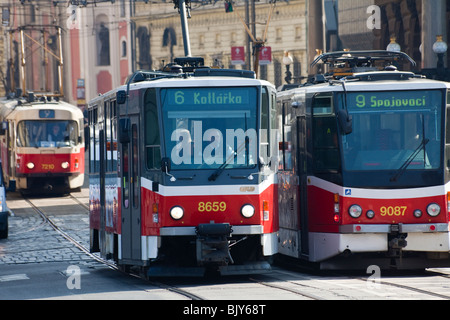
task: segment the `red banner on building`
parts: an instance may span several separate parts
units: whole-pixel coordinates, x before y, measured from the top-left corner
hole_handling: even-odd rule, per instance
[[[259,63],[260,65],[264,65],[271,64],[272,60],[271,47],[269,46],[265,46],[260,49],[259,59]]]
[[[245,51],[244,46],[239,46],[235,47],[231,47],[231,63],[234,65],[244,65],[245,63]]]

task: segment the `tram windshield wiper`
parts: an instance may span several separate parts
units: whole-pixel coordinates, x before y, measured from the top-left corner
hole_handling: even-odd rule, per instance
[[[215,170],[208,178],[208,181],[215,181],[228,165],[235,160],[237,156],[237,152],[233,152],[220,167]]]
[[[430,140],[426,138],[423,138],[421,142],[417,148],[414,151],[405,161],[402,165],[390,179],[391,182],[396,182],[401,175],[405,172],[407,168],[416,157],[422,150],[425,150],[425,146],[427,145]],[[425,154],[424,156],[424,163],[425,161]]]

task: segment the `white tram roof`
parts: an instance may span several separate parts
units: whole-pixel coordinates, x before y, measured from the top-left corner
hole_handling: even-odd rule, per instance
[[[164,78],[147,81],[136,82],[130,84],[130,91],[148,88],[160,88],[203,87],[216,87],[261,86],[267,86],[275,89],[274,85],[265,80],[241,77],[219,76],[203,76],[199,77],[191,76],[193,77],[182,78],[184,77],[176,78]],[[90,105],[95,104],[107,97],[114,95],[118,91],[123,90],[127,91],[127,85],[123,85],[90,100],[88,104]]]
[[[369,72],[354,74],[354,79],[348,79],[345,83],[345,88],[347,92],[368,91],[384,91],[407,90],[445,89],[450,89],[450,83],[423,78],[413,77],[403,80],[394,79],[378,80],[359,80],[358,77],[365,78],[372,76],[380,75],[380,72],[374,71],[376,72]],[[297,93],[308,93],[331,92],[341,92],[345,90],[339,81],[333,80],[335,81],[321,83],[278,92],[278,97],[290,96]],[[401,72],[395,71],[396,74],[401,74]],[[406,74],[412,75],[407,72]],[[394,71],[388,71],[393,73]]]
[[[3,96],[0,100],[0,118],[2,121],[5,117],[10,118],[16,118],[16,120],[31,119],[40,119],[36,114],[41,110],[55,110],[57,116],[53,119],[72,119],[77,120],[84,117],[82,112],[79,107],[73,105],[61,100],[44,101],[36,100],[32,102],[27,102],[26,99],[8,99]]]

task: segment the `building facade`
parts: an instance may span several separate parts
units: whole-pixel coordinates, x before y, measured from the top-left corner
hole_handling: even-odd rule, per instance
[[[245,1],[236,1],[233,5],[233,12],[226,12],[224,2],[216,2],[215,4],[199,5],[192,4],[188,21],[191,52],[192,56],[204,57],[205,65],[227,68],[254,69],[248,55],[252,48],[247,46],[248,34],[243,24],[246,16]],[[265,45],[271,47],[272,57],[272,63],[260,66],[258,74],[260,78],[268,80],[278,86],[284,83],[286,67],[282,64],[284,52],[288,51],[293,60],[291,70],[294,80],[307,75],[307,65],[308,61],[306,53],[307,44],[306,29],[306,0],[293,0],[288,2],[277,2],[271,14],[272,3],[260,1],[255,6],[255,36],[257,40],[262,39],[267,26],[267,38]],[[157,69],[172,61],[177,57],[184,56],[184,47],[180,16],[171,4],[163,3],[148,5],[140,3],[136,5],[136,15],[131,19],[135,22],[136,34],[136,63],[137,69]],[[236,65],[231,62],[231,47],[244,47],[247,58],[244,65]]]
[[[232,12],[226,12],[224,1],[210,2],[202,1],[188,2],[190,19],[188,21],[191,55],[203,57],[206,65],[242,69],[254,69],[252,54],[252,42],[243,24],[247,21],[249,31],[260,41],[267,29],[264,45],[271,47],[271,62],[258,67],[258,77],[274,83],[277,87],[286,83],[287,67],[282,61],[286,52],[293,58],[289,68],[292,82],[299,82],[313,72],[308,68],[316,53],[316,49],[339,50],[346,48],[354,50],[386,49],[393,35],[404,52],[418,62],[414,70],[431,74],[436,73],[438,57],[432,50],[437,35],[442,35],[446,43],[450,29],[450,1],[440,0],[326,0],[320,1],[300,0],[278,1],[274,7],[271,1],[234,0]],[[81,107],[89,100],[124,83],[128,75],[137,69],[158,69],[180,56],[185,56],[180,16],[172,2],[155,2],[127,0],[84,2],[80,0],[60,1],[36,0],[0,0],[2,11],[2,22],[0,38],[0,77],[3,83],[1,94],[20,84],[19,70],[23,66],[18,29],[25,26],[33,27],[25,41],[26,55],[26,89],[50,91],[59,89],[55,82],[60,66],[63,71],[63,91],[66,100]],[[43,34],[38,26],[59,26],[62,31],[62,59],[58,60],[58,48],[55,31]],[[246,58],[242,65],[231,61],[231,47],[244,47]],[[441,55],[445,69],[450,65],[450,54]]]

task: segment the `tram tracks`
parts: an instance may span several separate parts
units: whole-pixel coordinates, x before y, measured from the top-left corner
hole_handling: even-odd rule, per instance
[[[92,259],[99,263],[108,267],[116,271],[125,273],[130,276],[135,277],[146,280],[144,277],[136,273],[125,272],[120,268],[113,262],[102,258],[95,254],[90,252],[89,248],[80,243],[76,238],[71,236],[68,232],[64,231],[61,227],[60,228],[54,220],[40,208],[30,199],[24,196],[23,198],[30,207],[42,218],[43,222],[49,225],[60,235]],[[153,281],[148,281],[148,283],[156,287],[170,291],[178,294],[188,298],[192,300],[204,300],[204,298],[192,293],[182,289],[161,282]],[[70,195],[70,199],[74,200],[77,204],[84,208],[88,210],[90,208],[74,196]]]
[[[375,283],[379,288],[371,288],[367,285],[368,277],[329,273],[316,276],[307,271],[291,271],[275,268],[272,273],[265,275],[256,275],[249,277],[240,278],[236,281],[244,281],[240,284],[252,288],[253,292],[268,290],[269,294],[266,299],[278,298],[280,296],[288,296],[292,299],[317,300],[342,299],[450,299],[442,287],[450,288],[450,274],[442,272],[438,269],[427,271],[422,282],[437,276],[448,280],[435,290],[420,285],[416,283],[409,283],[399,277],[382,277]],[[75,237],[70,234],[74,231],[62,225],[59,219],[53,220],[55,214],[46,212],[46,208],[33,199],[24,198],[27,204],[39,215],[43,222],[38,224],[47,224],[65,239],[93,260],[114,270],[124,272],[111,261],[104,259],[93,253]],[[170,280],[155,281],[146,279],[141,273],[125,273],[147,281],[148,285],[172,292],[191,300],[199,300],[218,299],[218,296],[211,296],[209,286],[214,287],[218,283],[214,281],[200,284],[196,282],[186,285]],[[222,279],[231,290],[235,290],[239,283],[234,283],[235,278],[229,283]],[[83,202],[77,199],[75,203],[86,209],[88,208]],[[72,195],[69,199],[76,199]],[[412,277],[412,282],[417,281]]]

